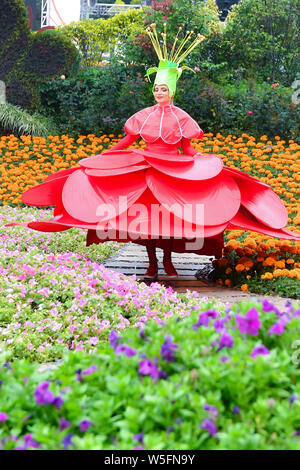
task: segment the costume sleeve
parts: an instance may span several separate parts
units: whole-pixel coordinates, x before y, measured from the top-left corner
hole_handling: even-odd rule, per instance
[[[181,144],[182,150],[184,154],[194,156],[197,152],[197,150],[196,150],[191,146],[190,141],[188,138],[182,137]]]
[[[126,135],[126,136],[121,139],[121,140],[108,150],[102,153],[110,153],[116,150],[123,150],[129,146],[134,142],[141,136],[138,135]]]

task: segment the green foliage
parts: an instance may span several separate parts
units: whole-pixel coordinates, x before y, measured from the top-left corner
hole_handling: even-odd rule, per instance
[[[230,68],[235,69],[240,66],[245,67],[248,76],[265,80],[269,76],[273,82],[278,81],[288,86],[292,83],[300,69],[300,29],[299,0],[244,0],[232,7],[232,11],[228,16],[223,38],[227,48],[227,60],[230,64]]]
[[[127,68],[124,64],[112,63],[105,68],[87,68],[82,70],[77,77],[64,80],[55,79],[41,87],[42,105],[40,110],[43,114],[52,116],[60,127],[61,131],[76,135],[80,134],[120,132],[129,116],[146,105],[147,101],[151,100],[151,91],[146,84],[143,78],[144,70],[140,67]]]
[[[54,369],[42,370],[24,360],[5,363],[0,369],[2,422],[0,428],[1,447],[7,450],[25,446],[24,436],[30,433],[31,442],[27,435],[27,448],[34,446],[40,450],[79,449],[129,450],[139,446],[147,450],[187,450],[273,450],[300,449],[298,432],[300,425],[300,376],[298,343],[299,317],[291,315],[282,334],[268,334],[269,329],[278,319],[274,310],[263,312],[262,306],[254,302],[236,304],[225,321],[225,328],[232,338],[233,345],[219,349],[220,339],[224,333],[213,326],[214,320],[208,318],[209,325],[193,328],[198,319],[210,306],[196,309],[185,319],[173,318],[161,326],[153,322],[147,324],[142,338],[138,330],[124,331],[118,341],[125,346],[130,346],[133,355],[129,357],[103,343],[96,353],[86,354],[79,352],[68,353],[61,364]],[[251,308],[257,309],[260,325],[257,335],[241,334],[235,320],[237,314],[245,316]],[[36,403],[36,389],[42,384],[50,389],[53,399],[60,396],[62,405]],[[173,345],[173,360],[169,360],[162,353],[167,336]],[[250,357],[254,347],[263,345],[268,349],[268,354]],[[206,419],[215,424],[215,435],[204,429]],[[142,363],[145,359],[149,361],[148,375],[142,375]],[[85,431],[79,429],[84,419],[90,423]],[[161,371],[160,377],[152,378],[149,373]],[[61,418],[67,421],[63,430]],[[10,359],[5,355],[1,362]]]
[[[299,121],[300,115],[300,108],[291,103],[292,89],[281,86],[272,87],[271,83],[258,83],[253,80],[239,80],[229,84],[218,84],[205,80],[199,82],[198,76],[192,77],[181,78],[182,82],[176,97],[176,104],[189,112],[189,108],[193,116],[206,131],[216,132],[220,131],[233,134],[246,132],[258,137],[264,133],[272,137],[277,135],[287,138],[299,139],[300,131]]]
[[[174,104],[187,111],[206,132],[219,132],[235,134],[247,132],[258,138],[263,133],[271,137],[279,135],[283,138],[299,139],[300,107],[292,104],[291,99],[292,89],[281,86],[272,87],[271,82],[260,84],[250,80],[232,80],[225,84],[216,83],[205,78],[201,73],[194,74],[186,72],[180,79]],[[112,63],[105,68],[87,68],[82,70],[77,78],[70,78],[63,81],[59,79],[53,80],[42,86],[42,106],[39,111],[45,115],[49,115],[55,119],[62,133],[77,134],[122,132],[125,121],[135,112],[145,107],[155,104],[151,90],[151,84],[145,82],[144,76],[146,68],[139,66],[126,66],[122,64]]]
[[[9,102],[32,111],[38,107],[39,97],[37,83],[55,76],[75,72],[78,65],[78,52],[73,44],[58,32],[52,31],[46,31],[38,34],[29,31],[29,24],[24,3],[20,0],[2,0],[0,22],[0,80],[4,81],[6,85],[7,98]]]
[[[0,105],[0,135],[6,135],[13,134],[17,136],[29,134],[35,136],[42,136],[46,137],[51,134],[55,134],[57,130],[53,122],[43,116],[36,113],[32,115],[17,106],[8,103]]]
[[[73,22],[66,26],[59,28],[64,35],[72,40],[77,46],[81,55],[82,65],[89,66],[96,65],[102,61],[104,52],[109,52],[113,53],[115,47],[122,48],[123,43],[127,41],[129,38],[134,37],[141,32],[143,23],[143,14],[141,10],[131,9],[129,11],[120,13],[108,19],[90,19],[82,21]]]
[[[196,2],[179,0],[174,1],[170,0],[156,1],[152,2],[151,8],[145,8],[144,19],[144,29],[151,23],[157,23],[159,31],[163,31],[163,23],[167,22],[167,36],[168,50],[171,50],[175,38],[178,31],[178,27],[182,26],[182,32],[179,38],[183,38],[187,30],[192,30],[196,33],[200,33],[208,38],[213,32],[222,30],[222,25],[219,21],[219,12],[215,0],[209,0],[205,2],[198,0]],[[130,38],[121,50],[122,56],[127,63],[144,64],[148,67],[152,65],[157,65],[158,60],[150,41],[144,30],[141,34],[132,39]],[[196,48],[187,59],[185,63],[188,65],[194,59],[199,61],[205,42]]]

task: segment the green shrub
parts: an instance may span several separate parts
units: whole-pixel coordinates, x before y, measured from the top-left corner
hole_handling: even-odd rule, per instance
[[[13,134],[17,136],[29,134],[35,136],[41,136],[46,137],[51,134],[53,135],[57,133],[56,126],[50,120],[43,116],[36,113],[32,115],[17,106],[8,103],[0,105],[0,135],[6,135]]]
[[[102,61],[104,53],[109,51],[113,53],[115,47],[122,48],[123,43],[130,38],[140,34],[143,29],[143,14],[142,10],[132,9],[126,12],[122,12],[110,18],[90,19],[71,23],[60,28],[61,33],[73,41],[77,46],[80,52],[81,56],[82,65],[87,66],[97,65]]]
[[[299,139],[300,108],[292,104],[291,99],[292,89],[280,85],[273,87],[271,82],[262,84],[249,80],[236,80],[220,84],[207,79],[200,73],[194,74],[186,72],[180,79],[174,103],[189,113],[206,132],[218,132],[238,134],[246,132],[258,137],[264,133],[272,137],[277,135],[287,139]],[[144,75],[147,67],[137,66],[128,66],[124,64],[112,63],[105,68],[87,68],[82,70],[77,78],[70,78],[65,80],[57,79],[42,85],[41,91],[42,101],[41,113],[53,117],[63,133],[76,134],[123,132],[124,123],[133,113],[145,107],[155,104],[151,89],[151,84],[145,82]]]
[[[74,45],[57,31],[44,31],[40,33],[32,33],[29,29],[29,23],[24,3],[20,0],[3,0],[1,4],[0,29],[0,79],[6,83],[6,95],[9,102],[34,112],[39,104],[39,95],[37,83],[62,74],[74,73],[79,65],[79,54]]]
[[[114,449],[243,450],[299,449],[300,403],[299,334],[299,310],[294,313],[288,305],[285,315],[265,300],[263,304],[247,302],[233,306],[226,316],[220,316],[215,310],[195,307],[188,318],[172,318],[164,324],[148,323],[141,332],[137,330],[126,331],[119,335],[116,331],[110,335],[110,345],[103,343],[96,353],[86,354],[81,352],[69,353],[56,369],[40,371],[38,367],[23,360],[4,363],[0,370],[1,390],[0,408],[1,412],[0,435],[2,449],[36,448],[41,450],[72,449]]]
[[[231,69],[236,70],[240,65],[247,70],[247,76],[261,80],[266,80],[269,76],[273,82],[280,82],[287,86],[291,85],[300,69],[300,28],[299,1],[289,0],[244,0],[233,6],[227,18],[223,39],[227,47],[226,57]]]

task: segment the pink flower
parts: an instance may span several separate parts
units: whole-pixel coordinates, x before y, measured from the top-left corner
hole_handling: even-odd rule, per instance
[[[197,72],[198,72],[201,70],[197,67],[198,66],[194,67],[194,71]]]
[[[248,110],[248,115],[252,115],[253,113],[254,112],[250,110],[249,112]]]
[[[31,344],[28,345],[28,350],[30,350],[34,348],[35,347]]]
[[[91,337],[89,341],[90,344],[92,345],[96,345],[98,342],[98,338],[96,337]]]
[[[8,418],[8,414],[3,412],[0,412],[0,423],[6,421]]]

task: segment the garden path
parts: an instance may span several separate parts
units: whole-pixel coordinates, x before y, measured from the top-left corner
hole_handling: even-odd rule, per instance
[[[162,250],[157,249],[157,255],[159,262],[158,282],[167,286],[171,286],[176,292],[185,292],[187,289],[199,292],[201,295],[216,299],[224,303],[228,302],[233,303],[237,301],[244,300],[267,298],[275,305],[279,308],[283,308],[288,299],[295,304],[300,304],[294,299],[283,298],[279,296],[267,296],[244,292],[239,289],[228,288],[219,286],[214,282],[207,279],[199,280],[195,278],[195,274],[200,268],[204,271],[209,271],[210,263],[213,258],[208,256],[200,256],[195,254],[177,253],[172,253],[172,261],[178,272],[178,280],[169,280],[164,272],[162,264],[162,258],[163,254]],[[148,264],[148,259],[145,247],[137,244],[128,243],[115,254],[111,257],[107,258],[103,263],[108,269],[117,270],[122,273],[128,275],[135,274],[138,281],[143,281],[143,275],[147,268]]]

